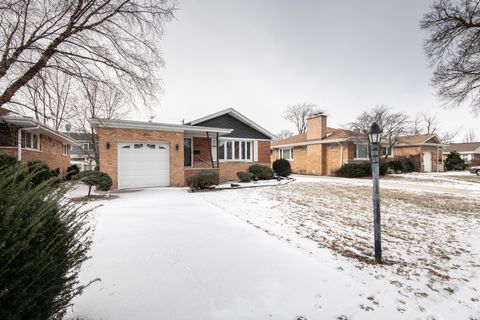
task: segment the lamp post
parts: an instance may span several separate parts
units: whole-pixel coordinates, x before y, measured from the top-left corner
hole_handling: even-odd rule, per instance
[[[374,228],[374,242],[375,260],[378,264],[382,262],[381,238],[380,215],[380,207],[379,172],[379,147],[381,136],[382,131],[375,121],[371,126],[369,134],[371,145],[372,167],[373,189],[373,206]]]

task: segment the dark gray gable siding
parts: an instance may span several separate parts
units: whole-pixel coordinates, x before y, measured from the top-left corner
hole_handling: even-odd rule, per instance
[[[225,137],[241,138],[256,139],[266,139],[270,140],[271,138],[255,129],[232,116],[228,114],[225,114],[196,124],[194,125],[198,126],[202,126],[224,128],[233,129],[232,133],[225,135]]]

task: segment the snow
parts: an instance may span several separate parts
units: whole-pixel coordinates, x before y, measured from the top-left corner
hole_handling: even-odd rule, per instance
[[[76,298],[68,316],[89,319],[295,319],[301,316],[312,319],[480,319],[480,289],[479,271],[480,241],[478,234],[480,225],[478,212],[467,213],[469,208],[478,208],[477,190],[470,185],[466,194],[444,181],[435,185],[450,192],[426,192],[424,184],[414,188],[405,196],[419,200],[421,195],[435,196],[433,204],[442,203],[444,210],[428,203],[395,203],[386,199],[383,208],[385,228],[385,257],[389,263],[379,266],[368,261],[371,239],[368,222],[371,216],[365,188],[371,184],[370,180],[308,177],[296,177],[296,181],[283,186],[229,190],[204,193],[190,193],[184,188],[154,188],[136,192],[115,194],[118,198],[110,200],[97,200],[94,221],[96,228],[90,260],[82,267],[80,280],[83,284],[97,277],[102,279],[88,287],[82,296]],[[389,186],[383,186],[383,196],[401,198],[408,187],[392,180]],[[403,219],[407,227],[397,224],[398,232],[388,230],[388,224]],[[437,248],[443,248],[448,259],[438,259]],[[349,188],[354,190],[350,199],[342,190]],[[427,264],[440,274],[426,272]],[[450,203],[459,206],[462,210],[451,209]],[[439,279],[446,273],[451,279]],[[416,227],[415,215],[420,216]]]

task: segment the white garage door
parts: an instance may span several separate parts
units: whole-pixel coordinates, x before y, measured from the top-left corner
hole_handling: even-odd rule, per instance
[[[170,174],[169,147],[167,143],[151,142],[119,142],[118,149],[118,188],[128,188],[147,187],[166,186],[170,186]]]

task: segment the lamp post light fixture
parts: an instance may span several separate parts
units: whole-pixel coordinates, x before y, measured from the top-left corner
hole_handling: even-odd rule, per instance
[[[380,218],[380,206],[379,169],[379,147],[381,136],[382,131],[379,126],[375,121],[371,126],[369,134],[371,145],[371,152],[372,160],[371,164],[372,168],[373,190],[373,206],[374,228],[374,243],[375,261],[378,263],[382,263],[381,235]]]

